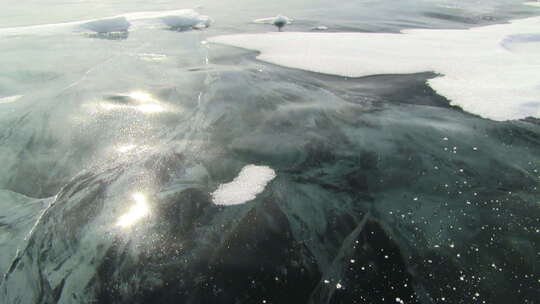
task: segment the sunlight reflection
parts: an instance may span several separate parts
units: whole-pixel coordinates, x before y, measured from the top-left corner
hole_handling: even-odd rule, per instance
[[[157,100],[149,94],[145,92],[139,91],[135,91],[130,93],[129,92],[129,96],[140,104],[135,107],[138,110],[144,113],[156,113],[161,112],[165,110],[158,100]]]
[[[141,91],[135,91],[130,93],[129,92],[128,96],[140,102],[156,102],[156,100],[149,94],[145,92]]]
[[[127,228],[131,226],[143,218],[150,214],[150,209],[147,201],[145,196],[141,193],[133,193],[133,199],[135,203],[129,210],[129,211],[118,219],[117,225],[123,228]]]
[[[121,109],[122,107],[121,105],[111,104],[113,103],[100,102],[99,105],[103,110],[110,111]]]
[[[144,104],[134,107],[139,111],[145,113],[155,113],[162,112],[165,110],[164,107],[158,104]]]
[[[167,55],[162,54],[150,53],[140,53],[142,54],[138,54],[139,58],[145,61],[156,62],[160,62],[165,61],[168,59]]]
[[[136,145],[132,144],[127,144],[123,145],[120,145],[116,147],[116,151],[120,153],[125,153],[130,151],[137,147]]]
[[[160,101],[148,93],[141,91],[134,91],[132,92],[123,94],[113,95],[107,97],[103,100],[98,103],[98,105],[101,109],[106,111],[125,110],[135,110],[146,114],[150,114],[162,112],[166,111],[167,107]]]

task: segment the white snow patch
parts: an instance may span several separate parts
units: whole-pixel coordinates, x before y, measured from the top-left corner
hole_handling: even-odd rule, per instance
[[[380,74],[406,74],[432,71],[442,75],[428,81],[429,85],[440,94],[449,99],[453,105],[459,106],[466,111],[494,120],[508,120],[529,117],[540,117],[540,73],[540,41],[535,38],[540,36],[540,17],[534,17],[513,21],[507,24],[493,25],[463,30],[405,30],[400,34],[373,33],[275,33],[230,35],[214,37],[208,40],[213,42],[260,51],[258,59],[283,66],[317,72],[352,77],[359,77]]]
[[[265,166],[248,165],[243,168],[235,179],[229,183],[221,184],[216,191],[212,193],[213,202],[217,205],[226,205],[226,206],[242,204],[254,199],[259,194],[263,192],[268,183],[276,177],[276,173],[272,168]]]

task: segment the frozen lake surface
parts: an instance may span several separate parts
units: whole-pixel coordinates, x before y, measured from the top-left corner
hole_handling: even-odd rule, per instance
[[[540,230],[540,22],[538,2],[429,0],[331,2],[327,1],[217,1],[4,0],[0,7],[0,159],[4,168],[0,173],[0,303],[537,303],[540,298],[539,283]],[[281,32],[273,25],[278,15],[288,16]]]

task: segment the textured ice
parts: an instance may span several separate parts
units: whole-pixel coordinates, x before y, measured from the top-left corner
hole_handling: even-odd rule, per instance
[[[247,302],[288,303],[353,303],[359,299],[367,303],[393,302],[398,297],[409,303],[462,303],[480,293],[476,301],[497,304],[534,302],[538,297],[537,277],[530,273],[537,263],[538,183],[539,127],[535,120],[498,123],[448,108],[442,99],[424,86],[425,74],[348,79],[295,71],[253,62],[246,51],[200,44],[206,33],[195,31],[180,34],[167,30],[161,17],[144,13],[124,17],[131,23],[129,40],[119,42],[91,38],[72,32],[81,30],[80,24],[58,25],[61,35],[48,37],[32,34],[2,39],[1,96],[24,95],[18,102],[0,105],[0,189],[0,210],[0,303],[216,303]],[[251,185],[237,197],[256,198],[248,203],[228,207],[215,204],[212,195],[221,183],[235,185],[234,178]],[[229,11],[212,6],[227,32],[245,31],[245,21],[253,19],[239,4],[230,8],[240,15],[227,19]],[[507,35],[502,50],[527,54],[535,44],[535,32]],[[84,15],[112,16],[129,9],[141,9],[136,6],[78,13]],[[320,19],[316,11],[307,16],[294,9],[305,22],[297,26],[307,31]],[[243,167],[263,163],[269,170],[248,171],[249,178],[237,177]],[[350,28],[339,16],[323,22],[332,29]],[[78,18],[76,13],[66,16],[54,15],[46,20]],[[167,1],[155,1],[155,8],[168,7]],[[376,31],[371,19],[357,18]],[[278,174],[263,190],[263,174],[267,180]],[[426,26],[443,26],[447,23],[432,22]]]
[[[259,59],[284,66],[322,73],[340,75],[350,77],[360,77],[381,74],[406,74],[432,71],[442,75],[428,81],[429,85],[439,93],[449,99],[452,105],[457,105],[469,112],[494,120],[508,120],[529,117],[540,117],[540,79],[537,75],[540,65],[540,43],[535,39],[527,44],[527,48],[519,47],[519,51],[515,51],[509,45],[509,37],[526,34],[536,38],[540,33],[540,17],[516,20],[508,24],[486,26],[465,30],[405,30],[400,34],[370,33],[286,33],[244,34],[213,37],[209,41],[260,51]],[[523,44],[527,36],[521,36],[522,40],[514,42]]]
[[[22,242],[31,229],[40,213],[45,207],[48,202],[47,200],[37,200],[11,191],[0,189],[0,275],[4,274],[11,261],[15,256],[16,252],[22,244]]]
[[[381,294],[403,298],[439,293],[449,286],[465,292],[443,292],[447,303],[458,303],[472,290],[495,297],[506,294],[525,304],[524,298],[535,299],[535,281],[524,285],[513,277],[529,274],[536,260],[532,245],[537,234],[533,229],[538,214],[535,166],[539,149],[530,141],[539,128],[530,122],[496,123],[442,107],[382,104],[381,109],[348,100],[362,100],[371,79],[347,80],[268,67],[265,72],[246,72],[224,64],[212,73],[177,73],[179,65],[156,65],[153,73],[136,74],[154,65],[132,56],[125,56],[126,63],[110,60],[110,69],[97,70],[85,80],[93,86],[74,87],[69,95],[54,96],[19,123],[24,112],[2,124],[2,150],[17,155],[4,174],[36,192],[50,180],[60,179],[56,198],[23,244],[9,243],[10,248],[21,248],[10,264],[0,288],[0,303],[83,303],[88,299],[104,303],[135,304],[151,302],[176,303],[181,296],[184,303],[227,303],[247,293],[268,296],[273,303],[333,303],[347,296],[343,303],[370,296],[368,303],[378,303]],[[131,113],[96,114],[94,123],[47,125],[35,115],[53,107],[61,112],[47,112],[49,121],[59,123],[61,117],[77,114],[81,99],[90,101],[101,96],[112,104],[130,106],[155,99],[168,104],[179,98],[187,111],[165,120]],[[256,196],[250,203],[224,208],[211,202],[218,183],[230,183],[246,164],[265,164],[268,169],[247,170],[249,177],[236,177],[250,187],[239,191],[244,200]],[[179,51],[185,38],[166,45],[156,43],[158,37],[144,37],[144,53]],[[131,87],[134,74],[159,84],[163,88]],[[126,85],[107,86],[116,70],[127,76]],[[326,81],[337,81],[345,92],[336,92],[320,86]],[[101,44],[123,47],[120,43],[75,38],[88,45]],[[459,282],[460,273],[487,278],[481,281]],[[279,178],[257,195],[265,181],[274,176],[270,168],[279,173]],[[450,241],[458,245],[452,251],[432,248]],[[485,271],[494,262],[505,267],[505,273]],[[132,195],[138,191],[148,196],[148,207],[140,197]],[[165,79],[177,84],[174,90],[163,86]],[[89,156],[97,160],[95,166],[83,165]],[[76,167],[75,173],[61,168],[67,163]],[[446,152],[445,148],[459,147],[459,153]],[[393,77],[378,77],[376,81],[386,83]],[[481,252],[469,251],[469,245],[479,246]],[[174,38],[176,34],[164,30],[163,35]],[[78,139],[60,144],[63,137]],[[468,185],[453,184],[466,179]],[[450,258],[459,251],[461,259]],[[42,177],[41,183],[32,182],[36,177]],[[430,298],[417,303],[432,303]],[[343,287],[335,293],[337,283]]]
[[[275,171],[269,167],[265,166],[247,165],[242,169],[238,175],[232,182],[220,185],[219,187],[212,195],[214,203],[218,205],[238,205],[254,199],[259,193],[263,192],[267,184],[276,177]]]

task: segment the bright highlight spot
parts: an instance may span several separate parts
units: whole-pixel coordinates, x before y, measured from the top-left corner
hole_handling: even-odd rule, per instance
[[[162,112],[166,109],[160,104],[160,101],[156,99],[148,93],[140,91],[136,91],[128,94],[128,96],[138,103],[140,104],[135,106],[136,111],[137,110],[144,113],[155,113]]]
[[[149,94],[145,92],[140,91],[136,91],[128,94],[128,96],[140,102],[155,102],[156,100]]]
[[[163,54],[147,53],[142,53],[138,55],[140,59],[145,60],[143,61],[158,62],[167,60],[167,56]]]
[[[130,151],[137,147],[133,144],[125,144],[127,145],[123,145],[117,146],[116,151],[120,153],[125,153]]]
[[[242,204],[248,201],[255,199],[255,196],[263,192],[268,183],[276,177],[276,173],[272,168],[265,166],[248,165],[243,167],[238,176],[231,182],[220,185],[216,191],[212,194],[213,202],[217,205],[226,205],[226,206]]]
[[[150,211],[146,197],[141,193],[136,193],[132,195],[135,203],[130,209],[127,213],[120,217],[116,225],[123,228],[127,228],[131,226],[143,218],[149,215]]]
[[[166,106],[162,102],[155,98],[151,95],[145,92],[141,91],[135,91],[130,93],[124,94],[114,95],[98,103],[98,106],[102,109],[106,111],[125,110],[135,110],[147,114],[157,113],[166,111]]]
[[[142,105],[136,106],[136,109],[141,112],[146,113],[154,113],[163,112],[164,110],[164,109],[161,105],[155,104],[144,104]]]
[[[106,111],[111,111],[121,109],[122,107],[121,105],[111,104],[113,103],[100,102],[99,105],[99,107]]]

